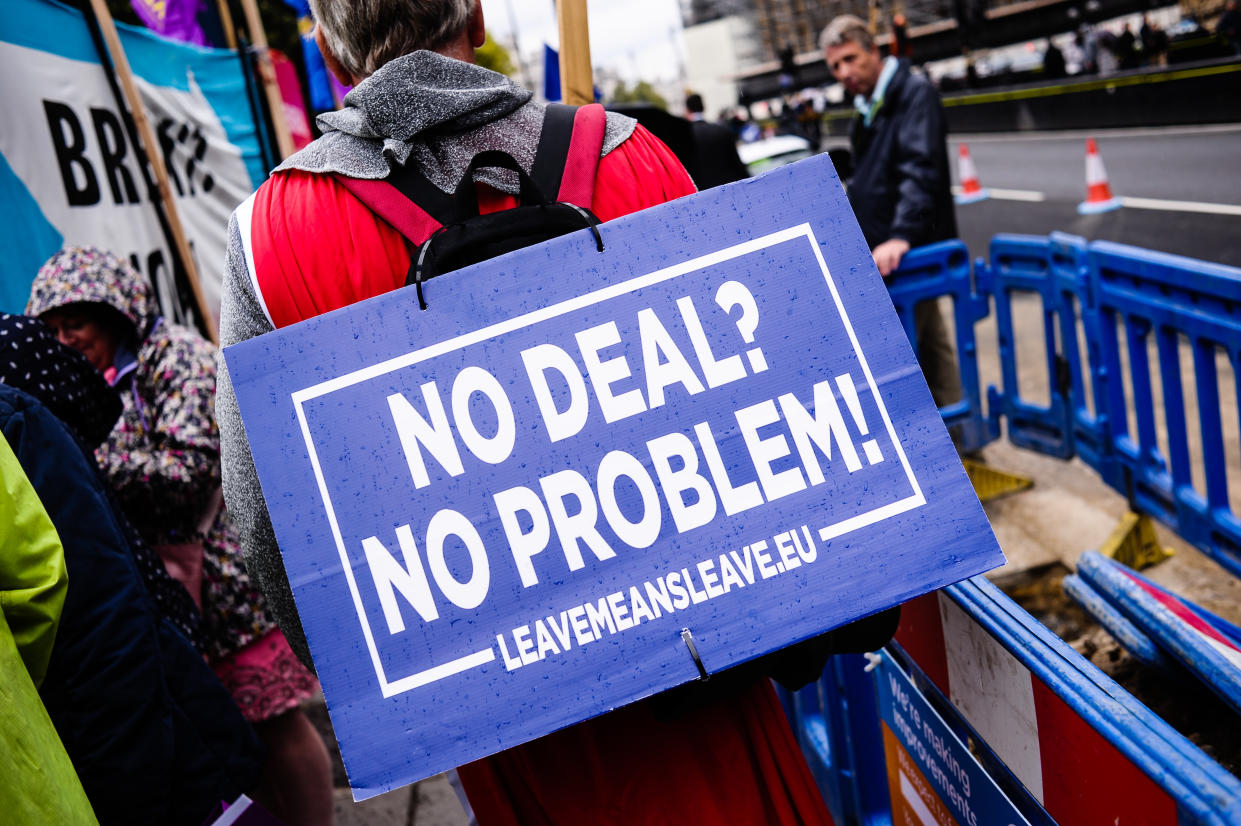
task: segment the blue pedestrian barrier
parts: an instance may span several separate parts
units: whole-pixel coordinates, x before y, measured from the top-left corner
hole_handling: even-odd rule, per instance
[[[1079,576],[1075,574],[1064,577],[1063,584],[1064,592],[1081,606],[1086,612],[1138,661],[1148,667],[1171,672],[1174,666],[1172,662],[1159,646],[1146,634],[1141,631],[1105,597]]]
[[[778,690],[803,753],[836,823],[890,823],[890,805],[887,790],[880,784],[864,781],[870,772],[883,765],[883,745],[874,734],[877,710],[872,678],[864,671],[866,659],[859,655],[838,655],[830,659],[820,680],[796,692]]]
[[[977,274],[980,290],[990,294],[994,300],[1003,389],[988,387],[988,421],[992,435],[998,437],[1002,418],[1007,426],[1009,440],[1015,445],[1060,458],[1070,458],[1074,453],[1070,412],[1068,363],[1057,347],[1057,340],[1069,340],[1063,333],[1071,329],[1071,306],[1062,297],[1062,273],[1066,273],[1071,288],[1077,287],[1073,265],[1057,267],[1056,254],[1047,237],[1003,234],[991,240],[989,261],[979,263]],[[1016,339],[1013,311],[1014,302],[1033,298],[1040,300],[1044,342],[1043,357],[1048,385],[1048,403],[1035,403],[1021,397],[1017,354],[1020,343]],[[1065,251],[1085,257],[1085,241],[1066,238]],[[1076,331],[1070,339],[1076,345]]]
[[[1233,572],[1241,576],[1241,523],[1231,508],[1228,497],[1217,356],[1224,355],[1235,387],[1241,362],[1241,270],[1187,258],[1106,242],[1093,242],[1088,248],[1101,351],[1097,368],[1106,379],[1107,458],[1118,463],[1121,471],[1110,480],[1141,511],[1157,518]],[[1202,441],[1192,456],[1189,442],[1183,355],[1191,360],[1198,430]],[[1152,368],[1157,372],[1162,393],[1163,427],[1157,420]],[[1201,460],[1206,491],[1196,489],[1193,477],[1193,459]],[[1137,432],[1130,432],[1126,411],[1133,408]],[[1127,397],[1122,371],[1128,375],[1131,397]],[[1160,448],[1160,431],[1167,439],[1167,454]],[[1149,357],[1152,342],[1157,355],[1153,364]],[[1122,336],[1127,365],[1122,364]]]
[[[841,823],[947,822],[1056,824],[1241,824],[1241,783],[981,577],[977,577],[906,604],[896,640],[875,657],[833,657],[819,682],[782,698],[833,816]],[[1051,237],[997,236],[970,283],[967,251],[956,241],[912,251],[888,286],[911,341],[918,302],[951,296],[966,401],[940,409],[946,423],[971,423],[975,446],[997,437],[1003,426],[1017,445],[1067,459],[1077,454],[1139,511],[1158,519],[1241,575],[1241,525],[1228,502],[1220,386],[1236,386],[1241,364],[1241,270],[1055,232]],[[1177,673],[1184,664],[1241,710],[1241,630],[1182,602],[1102,556],[1087,554],[1065,588],[1142,662]],[[1014,305],[1022,292],[1040,301],[1049,401],[1037,403],[1020,394]],[[980,402],[975,325],[995,297],[1002,388],[988,388],[986,417]],[[1195,465],[1205,485],[1195,489]]]
[[[1050,266],[1060,304],[1059,352],[1061,364],[1066,368],[1068,376],[1068,402],[1073,453],[1096,470],[1105,481],[1114,486],[1120,484],[1120,468],[1111,457],[1107,439],[1108,417],[1105,406],[1108,375],[1095,367],[1100,364],[1100,342],[1099,321],[1087,245],[1084,238],[1054,231],[1048,238]],[[1079,343],[1079,331],[1086,348],[1084,354]],[[1087,397],[1087,384],[1091,392]]]
[[[1144,634],[1168,652],[1234,709],[1241,712],[1241,629],[1200,607],[1169,592],[1137,573],[1114,561],[1095,552],[1086,552],[1079,561],[1079,575],[1103,596]]]
[[[988,387],[985,436],[973,436],[970,447],[998,438],[1003,426],[1015,445],[1067,459],[1077,454],[1128,501],[1132,509],[1159,519],[1236,574],[1241,575],[1241,523],[1229,503],[1220,404],[1221,383],[1217,361],[1232,370],[1232,387],[1241,368],[1241,270],[1109,242],[1086,242],[1075,236],[1055,232],[1050,236],[996,235],[987,260],[978,262],[973,289],[968,289],[967,256],[956,241],[913,250],[890,288],[907,331],[913,328],[913,309],[920,300],[943,295],[953,296],[966,403],[941,410],[946,422],[977,421],[982,408],[977,391],[977,344],[972,325],[986,316],[986,302],[994,298],[1002,387]],[[1050,394],[1046,403],[1023,398],[1020,390],[1014,305],[1024,295],[1041,302],[1043,342],[1042,359]],[[1201,466],[1206,489],[1194,487],[1194,465]],[[1155,404],[1160,395],[1164,424],[1160,428]],[[1188,432],[1201,433],[1201,442],[1189,442]],[[1160,447],[1160,431],[1166,434],[1166,450]],[[1130,409],[1137,427],[1130,433]]]
[[[1018,823],[1094,826],[1103,822],[1188,825],[1241,823],[1241,783],[984,579],[976,577],[906,604],[897,637],[867,674],[859,657],[835,657],[821,680],[790,699],[794,726],[804,743],[812,739],[822,744],[820,752],[806,755],[837,770],[833,781],[820,786],[838,822],[868,825],[913,821],[946,822],[937,813],[953,817],[959,823]],[[801,715],[807,706],[823,713]]]
[[[969,253],[962,241],[950,240],[913,249],[902,259],[900,268],[888,278],[889,294],[910,340],[917,351],[915,311],[920,304],[947,296],[952,300],[957,360],[963,389],[963,400],[939,408],[945,424],[954,430],[958,446],[966,451],[979,449],[994,438],[988,430],[983,411],[978,369],[975,324],[988,315],[988,303],[985,296],[977,293],[973,287]]]

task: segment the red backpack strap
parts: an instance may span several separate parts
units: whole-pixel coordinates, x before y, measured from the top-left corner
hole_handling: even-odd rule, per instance
[[[601,153],[606,121],[606,112],[600,103],[577,107],[549,104],[531,172],[532,177],[545,197],[589,209],[593,199],[595,176]],[[412,166],[394,170],[385,180],[363,180],[337,175],[340,184],[414,245],[420,245],[444,224],[452,214],[451,197],[439,190]]]
[[[555,103],[547,105],[542,132],[530,175],[547,198],[589,209],[592,203],[595,177],[603,141],[606,113],[600,104],[575,107]]]
[[[433,216],[417,202],[408,197],[390,180],[364,180],[338,175],[337,180],[347,190],[414,245],[420,244],[442,226],[442,222]]]
[[[593,103],[579,108],[574,119],[573,135],[565,165],[561,187],[558,196],[558,200],[589,209],[592,203],[596,172],[600,160],[606,124],[606,112],[601,104]]]

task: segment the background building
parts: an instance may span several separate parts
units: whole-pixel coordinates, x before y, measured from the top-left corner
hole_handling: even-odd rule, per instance
[[[718,119],[722,110],[734,108],[738,102],[736,77],[742,69],[757,62],[758,49],[752,21],[748,17],[734,14],[687,26],[684,30],[684,40],[687,59],[686,89],[703,97],[706,117],[713,120]]]

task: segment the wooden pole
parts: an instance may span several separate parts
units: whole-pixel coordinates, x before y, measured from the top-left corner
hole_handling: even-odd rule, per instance
[[[217,6],[222,28],[226,39],[227,48],[231,50],[236,50],[237,46],[237,41],[235,28],[229,7],[228,0],[217,0]]]
[[[90,4],[103,36],[130,112],[134,120],[143,149],[156,178],[159,193],[174,241],[175,253],[182,264],[207,333],[213,344],[218,344],[218,335],[215,328],[214,316],[210,311],[201,287],[196,268],[172,194],[163,157],[143,105],[113,20],[104,0],[90,0]]]
[[[269,48],[256,0],[241,0],[251,41],[254,46],[259,65],[259,71],[266,95],[281,161],[295,151],[292,137],[285,116],[284,103],[277,84],[274,66],[269,53]]]
[[[571,105],[584,105],[594,102],[593,72],[591,63],[587,6],[587,0],[558,0],[557,5],[560,44],[559,59],[561,78],[562,102]]]

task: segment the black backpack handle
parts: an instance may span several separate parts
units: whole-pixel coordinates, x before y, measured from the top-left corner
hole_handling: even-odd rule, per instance
[[[489,150],[480,152],[474,156],[466,170],[452,198],[456,222],[480,215],[477,194],[474,183],[474,175],[480,168],[502,168],[515,172],[519,179],[519,201],[522,206],[542,205],[549,202],[531,177],[511,155],[499,150]]]

